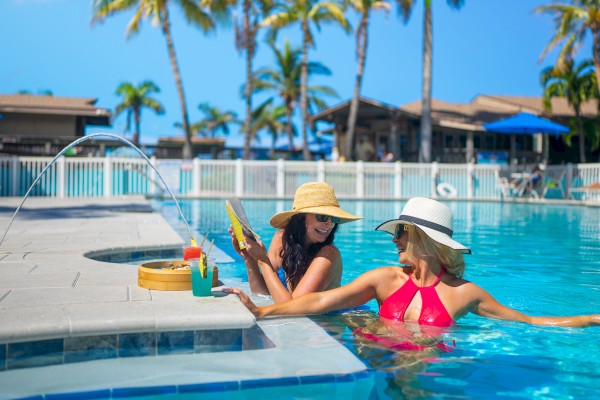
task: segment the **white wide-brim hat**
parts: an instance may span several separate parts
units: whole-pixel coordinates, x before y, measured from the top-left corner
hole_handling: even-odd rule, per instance
[[[361,217],[351,214],[341,209],[338,202],[332,187],[326,183],[322,182],[308,182],[297,188],[294,198],[292,210],[282,212],[275,215],[271,218],[270,223],[274,228],[283,229],[294,215],[304,213],[321,214],[330,216],[340,218],[340,224],[349,222],[360,219]]]
[[[435,200],[421,197],[413,197],[407,202],[398,218],[384,222],[374,229],[394,234],[396,225],[401,224],[406,224],[413,225],[419,228],[430,238],[436,242],[443,245],[466,254],[471,254],[471,250],[460,243],[452,239],[453,231],[453,218],[452,211],[445,205]]]

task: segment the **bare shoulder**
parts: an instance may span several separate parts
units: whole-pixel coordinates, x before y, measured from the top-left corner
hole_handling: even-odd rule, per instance
[[[339,259],[341,254],[338,248],[334,245],[333,244],[329,244],[329,245],[324,246],[320,249],[319,250],[316,256],[319,257],[325,257],[331,259]]]
[[[455,294],[465,298],[474,299],[479,298],[486,293],[484,289],[470,281],[465,279],[456,277],[448,274],[446,278],[445,276],[443,282],[452,289]]]

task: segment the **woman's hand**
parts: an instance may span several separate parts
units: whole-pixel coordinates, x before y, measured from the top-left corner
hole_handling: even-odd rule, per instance
[[[260,308],[256,306],[244,292],[237,288],[226,288],[225,287],[224,292],[237,295],[243,305],[247,307],[249,311],[257,317],[259,317],[260,312]]]
[[[246,249],[245,249],[250,256],[258,261],[261,261],[270,264],[270,260],[267,253],[265,246],[260,239],[255,240],[249,237],[246,240]]]
[[[230,225],[229,229],[228,227],[228,232],[230,233],[232,240],[232,246],[237,253],[245,260],[252,259],[252,256],[244,249],[245,250],[240,249],[238,241],[233,229],[234,228]]]

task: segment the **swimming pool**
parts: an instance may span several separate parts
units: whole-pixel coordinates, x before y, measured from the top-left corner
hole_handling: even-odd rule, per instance
[[[422,397],[505,397],[528,398],[535,396],[553,398],[593,397],[598,395],[597,383],[600,378],[600,328],[568,329],[529,326],[522,324],[491,320],[469,315],[441,335],[444,341],[454,341],[456,346],[451,353],[438,352],[418,357],[402,352],[390,352],[359,341],[352,335],[350,327],[372,319],[378,307],[371,302],[371,313],[321,316],[313,318],[369,366],[370,378],[361,380],[373,398]],[[472,247],[473,254],[466,257],[467,265],[465,277],[485,288],[499,301],[522,312],[535,315],[562,315],[600,313],[600,211],[596,208],[539,204],[448,202],[455,215],[455,239]],[[341,226],[335,240],[342,253],[344,262],[344,282],[348,282],[366,270],[383,265],[394,265],[397,257],[390,235],[372,230],[378,223],[398,216],[404,202],[378,201],[344,201],[342,207],[352,213],[365,216],[365,220]],[[228,223],[223,200],[203,200],[184,200],[181,205],[191,225],[201,233],[209,232],[216,245],[233,255],[226,230]],[[275,230],[267,225],[271,215],[290,207],[292,201],[243,200],[244,205],[254,228],[268,241]],[[237,257],[236,262],[219,266],[220,276],[243,279],[246,271]],[[154,203],[154,207],[177,226],[175,206],[166,201]],[[295,396],[315,396],[311,385],[304,385],[291,391]],[[280,394],[286,396],[285,387]]]

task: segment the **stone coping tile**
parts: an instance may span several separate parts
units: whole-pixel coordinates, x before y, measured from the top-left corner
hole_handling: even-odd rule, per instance
[[[154,308],[151,302],[139,302],[98,303],[92,304],[70,304],[63,307],[71,326],[71,336],[81,336],[128,332],[132,333],[154,331],[156,327],[156,320]]]
[[[3,289],[37,288],[60,287],[72,287],[78,279],[78,273],[74,272],[46,273],[12,273],[3,273],[0,282],[0,288]]]
[[[12,290],[10,294],[0,303],[0,307],[5,308],[15,308],[37,306],[45,306],[82,303],[87,304],[110,302],[123,302],[129,300],[127,286],[113,286],[99,287],[85,287],[55,288],[49,287],[41,289],[37,288],[20,289]]]
[[[156,301],[153,296],[154,310],[156,314],[156,330],[162,330],[171,329],[182,330],[191,328],[200,329],[241,328],[248,328],[254,325],[256,321],[255,317],[240,303],[238,299],[232,296],[218,297],[194,297],[189,291],[184,294],[185,300],[177,302],[173,301],[167,302]]]
[[[76,287],[103,286],[137,285],[138,274],[136,265],[121,265],[122,268],[115,271],[110,271],[110,273],[103,269],[92,271],[82,271],[76,283]]]
[[[39,306],[37,307],[0,308],[0,343],[20,342],[27,340],[33,340],[62,337],[66,337],[70,335],[70,323],[65,313],[62,308],[46,306]]]
[[[0,270],[3,274],[8,273],[29,273],[34,271],[38,267],[37,263],[23,261],[19,262],[9,261],[8,262],[1,259],[2,258],[0,255]]]

